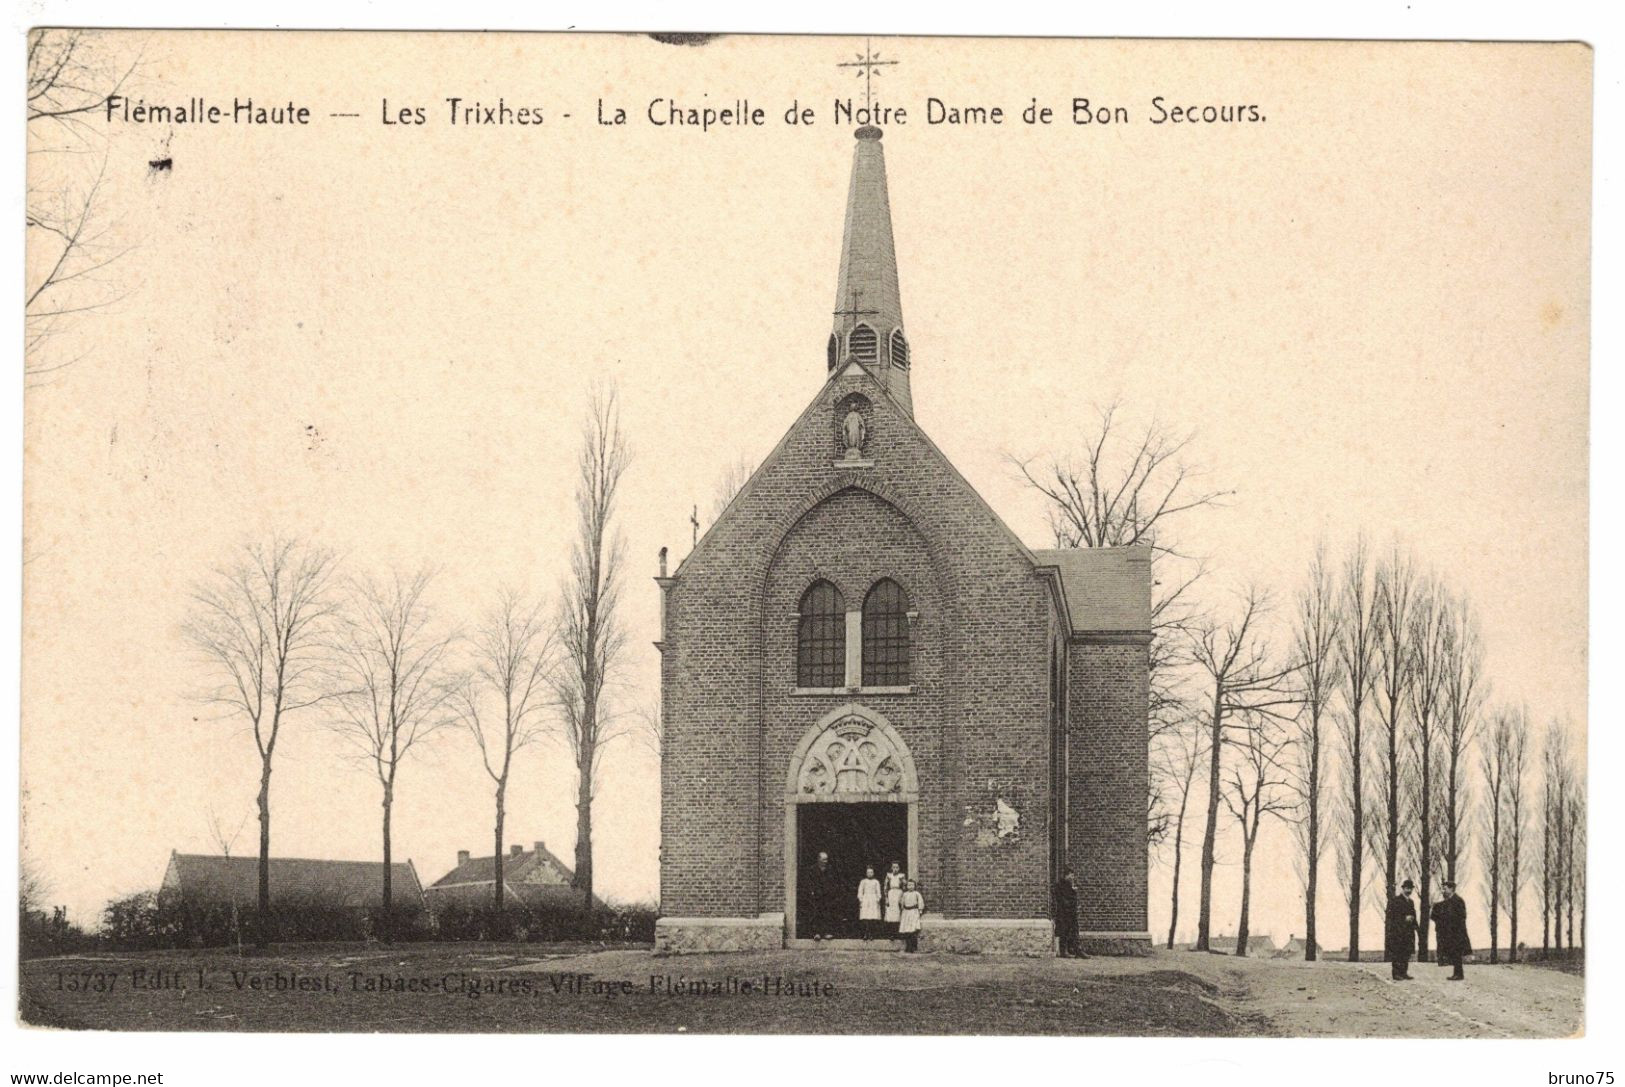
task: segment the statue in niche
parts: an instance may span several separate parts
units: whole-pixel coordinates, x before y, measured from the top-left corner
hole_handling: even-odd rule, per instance
[[[867,435],[866,424],[858,408],[858,403],[854,401],[850,404],[842,425],[842,433],[845,444],[845,457],[848,461],[861,459]]]

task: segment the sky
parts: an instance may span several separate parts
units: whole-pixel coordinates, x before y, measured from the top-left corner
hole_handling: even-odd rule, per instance
[[[829,106],[860,88],[846,68],[860,39],[730,37],[696,49],[623,36],[188,33],[108,36],[108,56],[140,58],[125,97],[157,104],[296,101],[313,107],[308,127],[94,124],[85,156],[32,156],[33,185],[74,187],[99,170],[110,302],[76,320],[49,348],[77,361],[26,394],[23,719],[24,846],[58,900],[89,920],[109,897],[157,885],[170,850],[209,852],[211,811],[251,850],[257,760],[246,734],[197,703],[206,676],[180,636],[190,585],[244,541],[291,533],[337,549],[352,572],[435,566],[435,601],[447,623],[468,622],[503,584],[553,593],[566,567],[575,443],[593,384],[616,382],[634,455],[620,507],[629,565],[620,707],[631,712],[654,701],[657,550],[681,557],[729,465],[765,456],[822,383],[852,137]],[[1291,594],[1318,540],[1397,542],[1473,601],[1482,618],[1493,695],[1585,735],[1590,57],[1581,47],[885,39],[875,97],[909,111],[884,137],[917,420],[1022,538],[1045,545],[1044,510],[1006,458],[1078,449],[1100,404],[1192,436],[1192,457],[1231,499],[1179,528],[1212,569],[1203,593],[1220,608],[1249,581]],[[367,859],[379,853],[377,785],[338,760],[339,746],[314,713],[292,723],[273,783],[275,853]],[[428,883],[490,838],[490,794],[472,744],[449,733],[405,769],[395,810],[396,846]],[[624,742],[608,753],[594,821],[600,890],[625,902],[657,893],[658,773],[653,753]],[[509,838],[567,855],[573,842],[572,772],[558,744],[527,756],[509,796]],[[1271,826],[1258,848],[1253,927],[1284,939],[1302,926],[1289,834]],[[643,112],[653,99],[763,107],[761,127],[654,127]],[[447,125],[448,97],[542,107],[541,127]],[[1262,123],[1152,125],[1156,97],[1171,103],[1258,104]],[[926,125],[927,98],[1005,108],[1004,126]],[[1216,892],[1215,931],[1234,927],[1237,852],[1227,837]],[[1070,125],[1072,98],[1129,109],[1129,123]],[[1153,862],[1151,928],[1166,929],[1167,856]],[[1335,889],[1322,902],[1322,943],[1340,943]],[[384,125],[385,104],[425,110],[426,125]],[[1051,127],[1019,123],[1033,98],[1057,110]],[[812,126],[781,124],[792,102],[816,109]],[[628,125],[599,125],[599,103],[628,110]]]

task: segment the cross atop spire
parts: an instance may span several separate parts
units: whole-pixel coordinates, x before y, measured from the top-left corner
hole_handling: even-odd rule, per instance
[[[870,40],[866,39],[864,52],[853,61],[839,63],[837,67],[849,67],[857,69],[855,74],[865,79],[865,107],[872,105],[872,76],[883,74],[876,69],[899,64],[898,60],[881,60],[878,55],[872,52]]]

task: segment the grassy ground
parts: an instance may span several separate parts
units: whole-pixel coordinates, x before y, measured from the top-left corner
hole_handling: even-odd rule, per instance
[[[455,944],[397,947],[287,947],[249,958],[225,951],[140,953],[33,960],[22,965],[21,1015],[25,1023],[74,1029],[401,1032],[632,1032],[1153,1035],[1198,1036],[1350,1034],[1444,1036],[1562,1035],[1578,1031],[1583,979],[1527,966],[1473,970],[1468,992],[1426,972],[1408,991],[1389,987],[1379,966],[1242,960],[1198,953],[1161,952],[1151,958],[1073,961],[806,951],[663,957],[641,948]]]

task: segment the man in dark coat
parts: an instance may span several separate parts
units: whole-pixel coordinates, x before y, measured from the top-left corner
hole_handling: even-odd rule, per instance
[[[833,938],[835,923],[834,910],[839,890],[835,885],[835,875],[831,867],[828,852],[819,851],[815,865],[808,871],[807,878],[808,884],[807,897],[809,908],[808,927],[814,940]]]
[[[1457,893],[1455,881],[1447,880],[1443,883],[1444,897],[1431,908],[1431,916],[1436,932],[1437,952],[1441,965],[1447,964],[1453,966],[1453,973],[1449,980],[1464,980],[1463,965],[1464,957],[1471,952],[1471,942],[1467,931],[1465,902]]]
[[[1405,879],[1401,886],[1401,891],[1392,898],[1387,907],[1385,930],[1385,952],[1391,963],[1391,975],[1393,980],[1411,980],[1408,970],[1409,963],[1415,952],[1417,931],[1417,915],[1415,905],[1410,896],[1414,887],[1413,880]]]
[[[1054,889],[1054,923],[1059,942],[1059,957],[1085,957],[1079,945],[1079,935],[1077,915],[1078,898],[1074,871],[1068,867]]]

